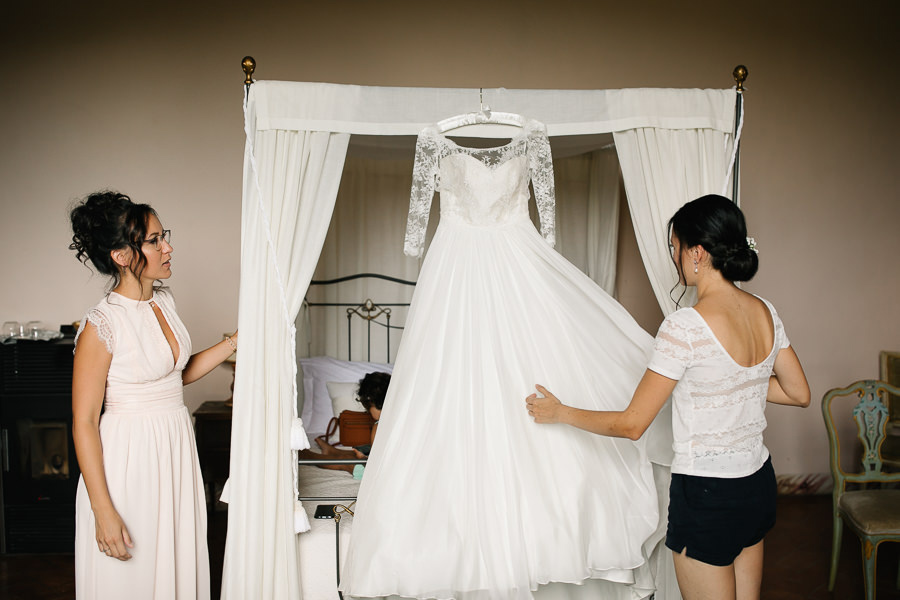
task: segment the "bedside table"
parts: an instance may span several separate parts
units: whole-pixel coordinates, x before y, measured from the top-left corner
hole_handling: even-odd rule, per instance
[[[217,483],[224,484],[229,474],[232,417],[232,406],[226,406],[225,401],[206,401],[193,414],[195,421],[195,434],[199,460],[204,482],[207,489],[207,506],[209,511],[213,510],[216,502],[215,493]]]

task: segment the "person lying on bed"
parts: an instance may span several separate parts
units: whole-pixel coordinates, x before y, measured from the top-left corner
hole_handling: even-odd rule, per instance
[[[328,443],[322,435],[315,440],[321,452],[315,452],[311,450],[302,450],[299,454],[299,459],[319,459],[323,458],[346,459],[362,459],[367,457],[375,438],[384,401],[391,377],[389,373],[373,372],[365,375],[359,382],[359,388],[357,394],[357,399],[370,414],[375,421],[371,433],[370,442],[350,450],[338,448]],[[333,465],[316,465],[323,468],[348,471],[358,478],[362,477],[363,465],[355,464],[335,464]]]

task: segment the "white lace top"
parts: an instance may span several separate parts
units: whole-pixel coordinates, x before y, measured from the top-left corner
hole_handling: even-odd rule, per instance
[[[440,133],[436,126],[427,127],[419,135],[417,140],[409,214],[404,250],[407,255],[417,257],[422,255],[433,194],[438,190],[441,194],[441,219],[456,218],[471,225],[488,226],[500,224],[515,216],[527,215],[528,183],[532,183],[544,239],[553,246],[555,242],[555,199],[551,150],[544,125],[531,119],[509,143],[499,147],[481,149],[460,146]]]
[[[681,309],[669,315],[661,325],[655,341],[654,351],[648,368],[664,376],[678,381],[672,394],[674,451],[672,473],[729,478],[741,477],[752,474],[763,465],[770,454],[763,443],[763,432],[767,424],[764,413],[770,376],[778,351],[791,345],[773,305],[761,298],[770,311],[774,325],[774,343],[770,354],[757,366],[743,367],[735,362],[720,343],[699,313],[692,308]]]

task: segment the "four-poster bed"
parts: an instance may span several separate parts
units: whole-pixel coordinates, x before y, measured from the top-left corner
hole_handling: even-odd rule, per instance
[[[298,568],[298,543],[294,529],[297,467],[293,451],[303,447],[302,425],[296,420],[295,320],[319,257],[334,207],[351,135],[411,136],[430,123],[471,110],[476,89],[375,88],[304,83],[252,82],[252,58],[244,59],[247,89],[245,104],[247,143],[245,152],[239,326],[243,334],[235,390],[228,537],[223,578],[223,598],[301,596],[303,587]],[[740,132],[742,83],[747,69],[736,69],[737,90],[480,90],[491,106],[542,120],[550,137],[613,134],[638,243],[656,298],[665,314],[675,309],[667,293],[674,279],[666,243],[665,221],[681,203],[705,193],[726,193],[733,164],[732,197],[737,195],[737,151]],[[668,447],[650,452],[664,466]],[[479,137],[509,137],[502,133],[478,130]]]

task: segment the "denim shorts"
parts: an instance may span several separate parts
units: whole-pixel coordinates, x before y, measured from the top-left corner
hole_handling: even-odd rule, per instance
[[[753,475],[737,478],[723,478],[673,474],[671,482],[666,546],[679,555],[686,548],[687,556],[708,564],[718,566],[730,566],[744,548],[752,546],[761,541],[775,523],[777,486],[770,457]]]

